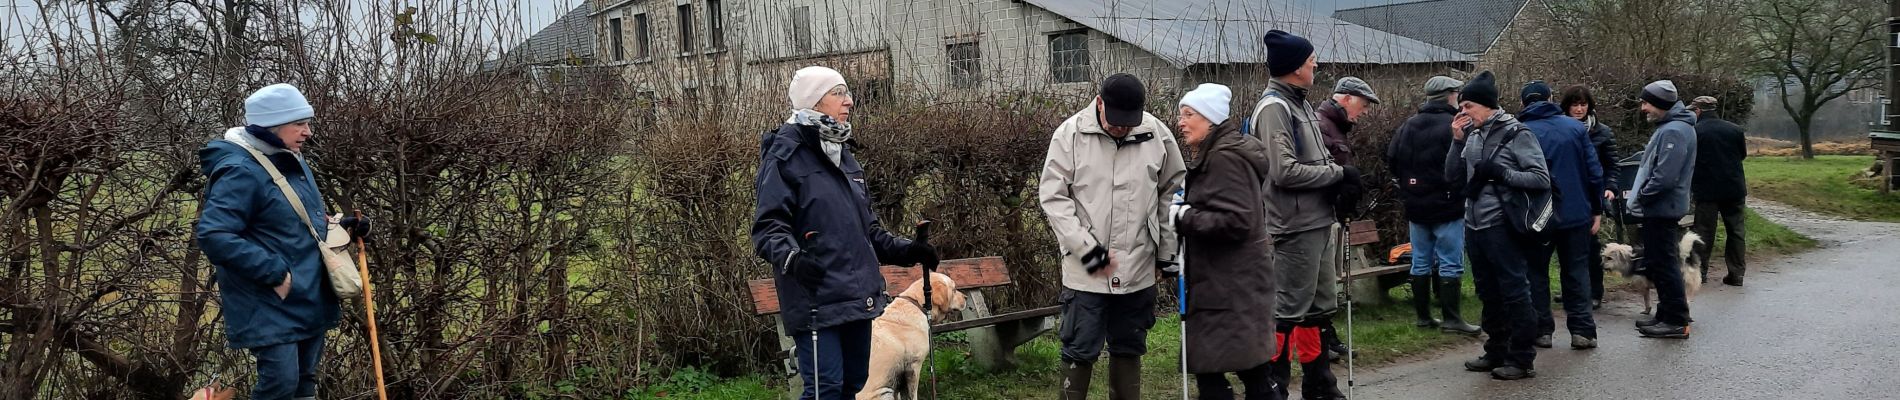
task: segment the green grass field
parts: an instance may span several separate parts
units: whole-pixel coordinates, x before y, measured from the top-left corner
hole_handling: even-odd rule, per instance
[[[1750,195],[1783,203],[1800,209],[1858,219],[1892,222],[1900,222],[1900,194],[1879,194],[1876,180],[1856,180],[1860,171],[1873,163],[1872,156],[1817,156],[1813,161],[1790,157],[1754,157],[1745,160],[1744,167],[1750,190]]]

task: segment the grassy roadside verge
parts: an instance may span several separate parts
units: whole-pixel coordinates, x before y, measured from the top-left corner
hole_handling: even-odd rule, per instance
[[[1891,222],[1900,222],[1900,194],[1880,195],[1874,181],[1852,179],[1874,161],[1871,156],[1817,156],[1813,161],[1790,157],[1755,157],[1744,160],[1744,167],[1750,190],[1750,195],[1772,200],[1805,210],[1857,219]]]

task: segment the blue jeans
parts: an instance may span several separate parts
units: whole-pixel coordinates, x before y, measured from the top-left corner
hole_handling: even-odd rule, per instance
[[[250,349],[257,361],[257,382],[253,389],[251,398],[258,400],[315,399],[317,392],[317,368],[324,345],[325,339],[321,334],[312,338],[301,341],[260,347]]]
[[[1593,339],[1597,337],[1596,326],[1592,315],[1590,277],[1591,259],[1598,258],[1592,251],[1595,245],[1595,240],[1587,225],[1573,228],[1550,230],[1534,240],[1540,241],[1526,258],[1532,295],[1531,303],[1538,318],[1539,333],[1546,335],[1553,334],[1555,329],[1554,317],[1550,305],[1551,301],[1549,267],[1554,252],[1557,257],[1563,305],[1567,317],[1566,326],[1569,333]]]
[[[797,332],[793,337],[798,365],[796,367],[803,382],[804,390],[800,400],[840,400],[854,398],[863,387],[868,377],[868,366],[871,344],[872,320],[861,320],[817,331],[817,349],[813,350],[813,337],[811,331]]]
[[[1459,278],[1463,275],[1463,250],[1465,234],[1464,220],[1461,218],[1437,224],[1424,224],[1413,222],[1409,224],[1410,240],[1413,250],[1412,267],[1409,273],[1413,276],[1430,276],[1436,268],[1438,277]]]

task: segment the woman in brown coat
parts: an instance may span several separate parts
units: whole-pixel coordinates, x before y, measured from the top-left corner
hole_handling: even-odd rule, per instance
[[[1276,351],[1272,338],[1275,303],[1270,252],[1271,241],[1266,230],[1262,186],[1269,163],[1265,144],[1238,132],[1240,121],[1228,119],[1232,93],[1225,85],[1205,84],[1183,96],[1178,127],[1190,152],[1185,197],[1171,207],[1170,216],[1185,245],[1186,305],[1186,369],[1196,375],[1201,399],[1234,399],[1234,393],[1224,373],[1236,372],[1249,399],[1271,399],[1276,390],[1271,388],[1267,364]]]

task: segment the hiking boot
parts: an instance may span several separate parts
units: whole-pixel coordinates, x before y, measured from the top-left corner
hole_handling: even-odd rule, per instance
[[[1635,321],[1635,327],[1642,328],[1656,325],[1661,322],[1657,319],[1652,317],[1645,319],[1640,319]]]
[[[1740,276],[1731,275],[1723,278],[1722,283],[1730,286],[1734,286],[1739,287],[1744,286],[1744,279]]]
[[[1416,316],[1415,326],[1421,328],[1433,328],[1439,326],[1440,321],[1432,318],[1431,311],[1432,306],[1431,302],[1432,294],[1431,285],[1435,278],[1431,276],[1411,276],[1410,283],[1412,295],[1412,303]]]
[[[1444,318],[1440,324],[1441,332],[1471,335],[1476,335],[1481,332],[1480,328],[1464,322],[1460,316],[1461,296],[1461,282],[1460,278],[1438,277],[1436,283],[1437,301]]]
[[[1488,372],[1503,366],[1503,363],[1487,357],[1482,356],[1472,360],[1465,362],[1464,366],[1467,371],[1476,372]]]
[[[1513,365],[1507,365],[1491,370],[1490,372],[1493,379],[1510,381],[1522,379],[1533,378],[1536,376],[1536,372],[1532,369],[1521,368]]]
[[[1552,339],[1552,335],[1546,334],[1538,337],[1534,340],[1533,345],[1539,348],[1543,348],[1547,349],[1553,347]]]
[[[1668,323],[1659,323],[1654,325],[1638,328],[1642,336],[1646,338],[1658,338],[1685,339],[1689,337],[1690,333],[1690,326],[1680,326]]]
[[[1593,349],[1597,347],[1596,339],[1577,335],[1572,335],[1571,340],[1571,348],[1576,350]]]

